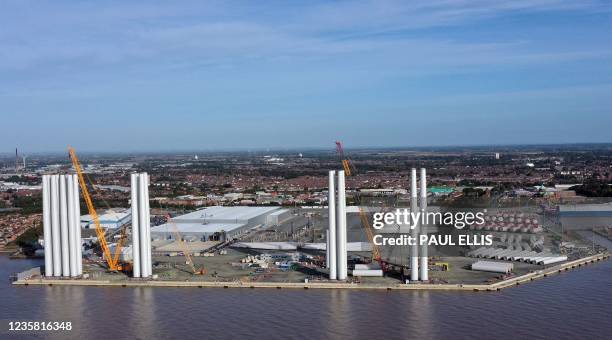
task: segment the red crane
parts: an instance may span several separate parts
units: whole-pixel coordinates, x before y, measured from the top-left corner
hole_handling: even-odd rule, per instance
[[[345,156],[342,144],[339,140],[335,142],[336,146],[336,150],[341,160],[344,171],[346,176],[351,176],[351,164],[348,159]]]

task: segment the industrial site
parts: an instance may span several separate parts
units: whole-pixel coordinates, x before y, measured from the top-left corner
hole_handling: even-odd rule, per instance
[[[222,199],[179,194],[186,182],[171,183],[173,179],[164,173],[173,167],[165,166],[162,174],[132,171],[129,163],[99,166],[81,163],[74,149],[70,148],[68,164],[40,168],[41,183],[42,231],[30,256],[44,257],[44,265],[15,275],[15,284],[151,285],[158,286],[267,287],[414,289],[456,289],[487,290],[498,289],[608,258],[605,240],[610,240],[612,204],[580,197],[563,185],[499,192],[485,185],[460,188],[446,184],[440,185],[439,168],[413,168],[398,172],[388,187],[355,187],[352,180],[359,172],[356,162],[348,157],[338,141],[336,153],[337,169],[328,169],[325,183],[308,194],[319,201],[288,204],[270,204],[280,196],[289,197],[280,192],[281,180],[271,187],[250,191],[226,184]],[[442,221],[416,223],[411,229],[392,223],[373,228],[373,215],[399,209],[423,215],[446,212],[463,216],[478,211],[482,223],[455,224]],[[377,235],[410,239],[488,239],[488,244],[423,243],[413,245],[379,244]],[[265,166],[276,170],[287,166],[283,158],[264,156]],[[157,193],[171,187],[174,197],[150,195],[150,189]],[[429,184],[429,172],[434,174],[433,185]],[[207,161],[196,156],[191,162]],[[193,202],[209,202],[201,207]]]
[[[0,290],[0,339],[213,339],[318,340],[425,339],[429,340],[612,339],[612,113],[612,0],[252,1],[40,1],[0,0],[0,276],[6,280]]]

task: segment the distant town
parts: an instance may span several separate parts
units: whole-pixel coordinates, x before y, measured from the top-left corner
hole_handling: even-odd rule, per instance
[[[345,152],[355,170],[353,176],[347,178],[347,197],[349,204],[358,196],[394,196],[398,201],[407,197],[410,167],[427,167],[431,193],[438,201],[448,205],[459,204],[465,199],[486,201],[486,205],[518,202],[521,198],[530,199],[532,204],[545,204],[551,201],[580,202],[589,197],[610,197],[612,192],[608,183],[612,182],[612,145],[566,145],[440,148],[349,149]],[[151,175],[151,208],[178,211],[192,210],[207,206],[317,206],[326,204],[327,170],[340,167],[340,158],[335,149],[325,150],[251,152],[151,154],[81,154],[84,171],[95,186],[92,191],[94,201],[106,203],[100,209],[128,206],[130,193],[129,172],[146,171]],[[15,155],[0,157],[0,246],[15,250],[19,236],[32,229],[41,228],[41,175],[45,173],[73,173],[68,155],[31,155],[26,158],[17,151]],[[86,220],[87,212],[85,205],[81,204],[82,213]],[[122,224],[121,216],[113,223]]]

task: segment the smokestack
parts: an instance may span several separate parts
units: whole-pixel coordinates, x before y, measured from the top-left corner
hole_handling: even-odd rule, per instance
[[[418,241],[419,237],[418,232],[419,227],[418,224],[418,220],[415,220],[410,233],[412,237],[415,241],[415,245],[411,246],[410,251],[410,281],[418,281]],[[416,168],[412,168],[411,173],[411,210],[410,208],[411,214],[416,214],[417,210],[417,174]]]
[[[336,220],[335,187],[335,171],[329,171],[328,194],[328,215],[329,220],[328,241],[329,246],[327,250],[329,266],[328,265],[329,273],[329,280],[337,280],[337,260],[336,256],[337,251],[336,246],[336,236],[337,232],[336,228]]]
[[[338,171],[338,178],[337,217],[337,242],[338,280],[346,280],[347,276],[347,235],[346,208],[345,185],[345,171]]]
[[[426,169],[421,167],[420,178],[420,210],[422,218],[425,218],[427,210],[427,198]],[[420,281],[428,281],[428,246],[426,241],[425,243],[421,245],[420,252]],[[420,232],[421,235],[427,235],[427,224],[423,223],[420,227],[421,227]]]

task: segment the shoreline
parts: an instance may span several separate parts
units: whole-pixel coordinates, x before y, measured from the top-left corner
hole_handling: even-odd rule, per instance
[[[457,291],[496,291],[526,283],[573,269],[609,259],[610,253],[603,253],[571,261],[562,264],[490,284],[425,284],[421,283],[409,284],[383,285],[352,283],[327,282],[291,283],[283,282],[279,283],[273,282],[242,282],[238,281],[228,282],[196,281],[172,281],[150,280],[145,281],[131,280],[119,280],[115,281],[80,279],[47,279],[41,278],[12,281],[12,285],[23,286],[33,285],[90,286],[119,287],[182,287],[205,288],[239,288],[314,289],[353,289],[376,290],[434,290]]]

